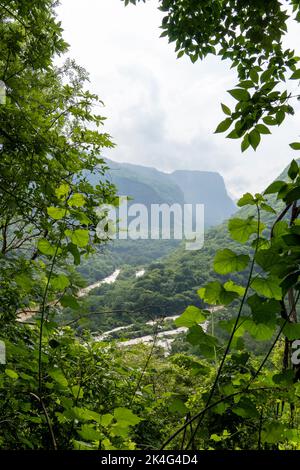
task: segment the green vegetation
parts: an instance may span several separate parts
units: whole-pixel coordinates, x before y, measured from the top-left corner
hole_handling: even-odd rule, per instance
[[[300,166],[294,159],[285,173],[261,194],[246,193],[237,203],[241,210],[232,220],[207,232],[206,246],[200,253],[183,251],[180,246],[168,257],[148,266],[145,276],[135,279],[135,262],[129,263],[116,286],[103,285],[88,298],[81,300],[76,295],[83,283],[77,269],[83,258],[93,253],[101,242],[95,233],[100,217],[95,209],[102,203],[118,204],[115,189],[105,178],[106,166],[101,156],[102,150],[113,145],[108,135],[97,131],[105,119],[93,113],[93,103],[99,99],[86,90],[87,73],[69,59],[61,68],[54,67],[53,58],[68,51],[54,12],[56,2],[48,0],[30,2],[2,0],[0,4],[0,29],[1,37],[0,76],[5,84],[6,102],[0,104],[1,126],[0,294],[1,353],[5,344],[6,356],[0,365],[0,449],[88,449],[92,450],[133,449],[239,449],[289,450],[300,449],[299,418],[299,352],[293,343],[300,338],[298,303],[300,295],[300,207]],[[159,5],[166,15],[163,21],[163,35],[176,42],[177,55],[187,54],[193,62],[211,53],[229,59],[238,72],[239,84],[229,93],[238,101],[234,112],[222,104],[227,119],[218,126],[218,133],[234,125],[228,137],[242,139],[242,150],[258,146],[262,135],[270,132],[269,127],[282,122],[287,114],[293,114],[290,91],[280,91],[287,71],[295,81],[300,78],[298,59],[291,50],[283,50],[282,41],[288,15],[277,1],[216,1],[162,0]],[[90,330],[168,314],[180,313],[174,325],[187,329],[187,334],[176,339],[168,357],[158,345],[158,328],[153,328],[154,346],[138,345],[126,347],[118,342],[94,341]],[[300,2],[291,0],[295,21],[300,22]],[[99,184],[93,186],[85,175],[99,172]],[[300,150],[300,142],[292,142],[291,149]],[[111,311],[120,310],[117,323]],[[36,314],[26,322],[27,312]]]

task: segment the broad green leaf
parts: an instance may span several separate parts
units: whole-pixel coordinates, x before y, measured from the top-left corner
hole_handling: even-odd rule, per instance
[[[252,281],[251,285],[252,289],[256,291],[259,294],[264,296],[265,297],[269,298],[273,298],[276,300],[281,300],[282,296],[282,290],[280,286],[280,282],[278,279],[269,277],[268,278],[258,277],[257,277]]]
[[[234,218],[229,221],[228,226],[231,238],[244,244],[248,240],[251,235],[257,233],[258,229],[258,223],[253,217],[249,217],[246,219]],[[262,231],[262,226],[260,228]]]
[[[264,323],[268,324],[273,323],[275,326],[277,316],[281,311],[281,306],[279,300],[269,299],[265,299],[262,297],[260,297],[256,294],[249,296],[247,302],[251,309],[252,316],[253,320],[257,323]]]
[[[51,245],[48,240],[44,239],[42,239],[38,241],[38,245],[37,246],[39,251],[44,254],[47,255],[51,256],[55,255],[56,251],[56,247]]]
[[[187,335],[187,341],[191,344],[196,346],[197,345],[201,345],[201,347],[205,346],[209,349],[213,349],[213,347],[217,345],[217,339],[214,337],[204,332],[203,328],[199,325],[195,325],[190,328]]]
[[[94,411],[90,410],[86,408],[77,407],[73,407],[72,409],[72,413],[74,417],[80,421],[94,421],[100,424],[101,418],[100,414]]]
[[[243,296],[245,292],[245,288],[242,286],[235,284],[232,280],[228,280],[224,285],[225,290],[229,292],[234,292],[238,294],[239,296]]]
[[[75,206],[77,207],[81,207],[85,205],[86,201],[84,196],[82,195],[84,194],[76,193],[72,195],[68,201],[68,205],[71,207]]]
[[[67,197],[70,191],[70,186],[67,184],[63,184],[59,186],[55,191],[56,196],[60,199],[65,200]]]
[[[214,269],[217,273],[222,274],[228,274],[232,272],[245,270],[248,264],[250,259],[248,255],[242,255],[244,254],[239,255],[235,253],[229,249],[223,249],[225,250],[218,251],[215,257],[214,262]]]
[[[48,215],[52,218],[56,220],[60,220],[65,217],[67,212],[66,209],[57,207],[48,207],[47,210]]]
[[[78,430],[78,435],[79,433],[80,437],[88,441],[97,441],[101,440],[104,436],[103,433],[95,429],[93,425],[89,424],[83,424],[80,430]]]
[[[258,83],[259,79],[259,76],[257,71],[253,68],[250,71],[250,77],[253,82]]]
[[[239,401],[238,404],[233,406],[232,409],[233,413],[234,413],[244,418],[258,418],[259,414],[254,403],[246,397],[242,397]]]
[[[248,91],[244,89],[236,88],[237,89],[229,90],[228,92],[230,95],[238,101],[247,101],[250,99],[250,95]]]
[[[70,284],[70,282],[67,276],[63,274],[61,274],[54,277],[52,277],[50,282],[53,289],[61,291],[68,287]]]
[[[73,232],[72,232],[70,237],[73,244],[81,248],[86,247],[89,242],[89,231],[87,230],[82,229],[78,229]]]
[[[202,311],[198,308],[194,306],[189,306],[183,313],[182,315],[175,320],[175,323],[177,327],[186,327],[188,328],[196,324],[204,322],[206,318]]]
[[[287,322],[289,323],[286,323],[283,329],[283,333],[288,339],[290,341],[298,340],[300,337],[300,324],[298,323],[293,323]],[[284,322],[282,321],[284,320],[280,320],[280,323]]]
[[[265,425],[263,430],[261,434],[261,439],[262,443],[266,443],[279,445],[277,444],[284,439],[284,437],[285,425],[277,421],[272,423]]]
[[[188,411],[188,409],[183,401],[179,398],[175,397],[171,397],[168,404],[168,408],[171,413],[177,413],[182,416],[186,415],[186,414]]]
[[[114,410],[114,416],[115,420],[119,423],[123,423],[127,426],[133,426],[137,424],[141,421],[141,418],[140,418],[134,414],[131,410],[127,409],[128,408],[119,407]]]
[[[49,372],[50,377],[51,377],[60,385],[65,388],[68,387],[68,382],[62,371],[60,369],[56,369]]]
[[[103,414],[105,415],[101,415],[100,422],[101,426],[106,427],[107,427],[112,423],[113,419],[114,418],[112,414]]]
[[[256,203],[255,198],[249,193],[245,193],[239,200],[237,203],[238,206],[241,207],[245,206],[246,205],[255,205]]]
[[[275,332],[275,327],[276,325],[272,323],[266,324],[268,323],[257,323],[250,319],[246,319],[243,325],[244,330],[248,332],[253,338],[259,341],[265,341],[270,340],[273,336]]]
[[[239,296],[236,292],[232,291],[227,291],[218,281],[209,282],[205,287],[198,290],[198,294],[203,300],[209,304],[214,305],[227,305],[231,303],[235,299]]]
[[[269,194],[278,193],[283,187],[287,185],[288,184],[284,181],[274,181],[274,182],[270,184],[264,192],[264,194]]]

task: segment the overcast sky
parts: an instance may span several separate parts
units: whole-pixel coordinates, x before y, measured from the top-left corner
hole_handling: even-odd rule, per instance
[[[90,72],[90,89],[98,94],[106,104],[102,114],[108,117],[105,130],[111,134],[117,146],[108,156],[114,160],[152,166],[167,172],[177,169],[217,171],[223,176],[229,193],[236,199],[246,191],[259,192],[293,159],[294,153],[287,144],[298,139],[300,132],[300,103],[295,102],[297,110],[296,116],[287,119],[281,127],[274,128],[274,135],[266,136],[256,152],[249,150],[241,155],[239,141],[225,139],[223,134],[213,134],[217,124],[225,118],[220,107],[220,101],[230,105],[234,102],[226,92],[237,83],[235,72],[229,69],[229,64],[211,56],[200,63],[192,64],[186,56],[177,61],[173,43],[169,45],[165,38],[159,38],[161,14],[157,9],[158,0],[151,0],[144,4],[125,8],[121,0],[62,0],[58,13],[65,31],[64,36],[71,47],[69,55]],[[286,41],[293,48],[298,42],[300,27],[294,26]]]

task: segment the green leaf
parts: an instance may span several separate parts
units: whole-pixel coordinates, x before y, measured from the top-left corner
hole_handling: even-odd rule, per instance
[[[82,194],[78,193],[74,193],[68,201],[68,205],[71,207],[76,206],[76,207],[80,207],[84,206],[86,202],[85,198]]]
[[[228,280],[224,285],[225,290],[229,292],[234,292],[238,294],[240,296],[244,295],[245,291],[245,288],[242,286],[235,284],[232,280]]]
[[[82,229],[78,229],[73,232],[72,232],[70,237],[73,244],[80,247],[86,247],[86,246],[89,242],[89,231],[87,230]]]
[[[258,227],[258,223],[253,217],[249,217],[246,219],[234,218],[229,221],[228,226],[230,234],[233,239],[242,243],[246,242],[252,234],[257,233]]]
[[[74,417],[80,421],[94,421],[98,423],[100,423],[101,419],[101,417],[99,413],[93,411],[86,408],[77,407],[73,407],[72,409],[72,413]]]
[[[275,330],[275,326],[277,326],[273,323],[257,323],[250,319],[246,319],[243,324],[243,326],[244,330],[248,332],[253,338],[259,341],[265,341],[269,340],[273,337]]]
[[[84,439],[88,441],[97,441],[101,440],[104,436],[103,433],[95,429],[93,425],[89,424],[83,424],[80,430],[78,430],[78,434]]]
[[[287,322],[289,323],[286,323],[283,329],[283,333],[287,338],[290,341],[296,340],[300,338],[300,324],[298,323],[293,323]],[[284,321],[282,320],[279,322],[281,323]]]
[[[177,413],[182,416],[186,415],[186,414],[188,411],[188,409],[185,404],[182,400],[176,397],[171,397],[169,401],[168,408],[171,413]]]
[[[300,142],[294,142],[290,144],[289,144],[292,149],[295,150],[300,150]]]
[[[277,446],[279,442],[283,440],[284,431],[285,429],[285,425],[277,421],[266,425],[263,430],[261,434],[261,439],[263,443],[276,444]]]
[[[259,294],[264,296],[265,297],[269,298],[273,298],[277,300],[281,300],[282,296],[282,290],[280,286],[280,282],[278,279],[270,277],[266,278],[261,277],[257,277],[252,281],[251,285],[252,289],[256,291]]]
[[[244,152],[248,149],[250,145],[249,138],[249,134],[246,134],[243,139],[241,144],[241,148],[242,152]]]
[[[247,101],[250,99],[250,95],[248,91],[244,89],[238,88],[235,89],[227,91],[230,95],[238,101]]]
[[[287,193],[283,198],[286,203],[289,204],[300,199],[300,186],[298,186],[287,192]]]
[[[140,418],[134,414],[131,410],[127,409],[128,408],[119,407],[114,410],[114,417],[118,423],[123,423],[127,426],[133,426],[137,424],[141,421],[141,418]]]
[[[38,245],[37,246],[39,251],[44,254],[47,255],[51,256],[55,255],[56,251],[56,247],[51,245],[48,240],[44,239],[42,239],[38,241]]]
[[[284,181],[274,181],[274,182],[270,184],[264,192],[265,195],[270,194],[278,193],[285,185],[286,187],[286,182]]]
[[[217,273],[222,274],[228,274],[232,272],[244,270],[248,264],[250,259],[248,255],[242,255],[244,254],[239,255],[235,253],[229,249],[223,249],[225,250],[218,251],[215,257],[214,262],[214,269]]]
[[[259,417],[259,414],[254,403],[246,397],[242,397],[239,401],[238,404],[233,406],[232,409],[233,413],[234,413],[241,417],[246,418],[255,418]]]
[[[231,111],[229,107],[222,103],[221,106],[223,111],[226,115],[231,116]]]
[[[256,323],[263,323],[268,324],[273,323],[275,326],[277,316],[281,311],[281,306],[279,300],[269,299],[265,299],[261,297],[255,294],[247,298],[247,302],[251,309],[252,317]]]
[[[16,372],[10,369],[5,369],[5,374],[10,378],[14,380],[17,380],[19,376]]]
[[[75,265],[79,265],[80,263],[80,253],[77,246],[71,243],[69,243],[67,247],[68,251],[72,254],[74,259],[74,263]]]
[[[278,124],[276,119],[274,117],[270,116],[267,116],[263,118],[263,120],[265,124],[273,126]]]
[[[59,186],[60,187],[56,189],[55,192],[56,195],[59,199],[64,200],[66,199],[68,195],[70,190],[70,186],[67,184],[63,184]]]
[[[256,203],[256,202],[253,196],[249,193],[245,193],[239,200],[237,203],[238,206],[241,207],[247,205],[255,205]]]
[[[209,282],[205,287],[198,290],[198,294],[203,300],[209,304],[214,305],[227,305],[231,303],[235,299],[239,296],[236,292],[226,290],[222,284],[217,281]]]
[[[262,124],[257,124],[255,128],[260,134],[271,134],[271,133],[267,126],[266,126]]]
[[[107,414],[101,415],[100,423],[102,425],[100,426],[107,427],[112,423],[113,419],[113,415],[112,415],[108,413]]]
[[[259,76],[256,70],[255,69],[251,69],[250,73],[250,77],[253,82],[258,83],[259,79]]]
[[[175,323],[177,327],[186,327],[188,328],[196,324],[204,322],[206,318],[202,311],[198,308],[194,306],[189,306],[183,313],[182,315],[175,320]]]
[[[60,369],[56,369],[49,372],[49,376],[53,378],[58,384],[64,388],[68,387],[68,382],[62,371]]]
[[[187,339],[189,343],[195,346],[197,345],[206,346],[209,348],[213,348],[217,343],[217,339],[214,337],[204,332],[203,328],[199,325],[195,325],[190,328],[187,335]]]
[[[51,278],[51,284],[52,288],[59,291],[63,290],[69,286],[70,284],[68,277],[63,274],[61,274]]]
[[[61,305],[65,308],[69,307],[70,308],[76,310],[80,308],[80,306],[76,298],[70,295],[64,295],[61,299],[60,301]]]
[[[67,211],[65,210],[67,209],[56,207],[48,207],[47,210],[48,215],[52,218],[56,220],[59,220],[65,217]]]
[[[288,176],[293,180],[298,176],[299,172],[299,167],[297,162],[293,159],[290,165],[288,172]]]
[[[276,214],[276,212],[270,205],[263,203],[262,203],[260,207],[263,210],[271,213]]]
[[[261,140],[260,133],[255,129],[253,129],[249,134],[249,140],[250,144],[254,150],[256,150]]]
[[[296,80],[300,79],[300,69],[299,69],[295,71],[290,78],[291,79],[298,79]]]
[[[224,120],[218,125],[216,131],[215,129],[215,133],[221,133],[227,131],[231,124],[232,124],[232,120],[231,118],[227,118]]]

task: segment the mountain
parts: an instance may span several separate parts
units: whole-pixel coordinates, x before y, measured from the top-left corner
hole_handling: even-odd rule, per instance
[[[108,171],[105,175],[105,179],[116,185],[119,195],[131,197],[127,205],[135,203],[143,204],[149,209],[152,204],[192,204],[204,204],[205,224],[206,229],[221,222],[232,214],[236,208],[233,202],[228,196],[223,178],[217,173],[202,171],[176,171],[170,174],[158,170],[154,168],[126,163],[120,163],[107,159]],[[179,245],[180,241],[173,239],[169,240],[163,239],[158,240],[146,239],[128,240],[116,240],[101,247],[95,255],[82,262],[78,269],[87,282],[91,284],[110,274],[116,269],[124,265],[139,266],[147,264],[169,254]],[[93,174],[87,174],[88,180],[94,185],[99,183],[99,177]]]
[[[154,168],[125,163],[118,163],[111,160],[106,160],[109,167],[108,175],[112,183],[116,185],[119,195],[126,195],[132,197],[134,202],[147,205],[154,204],[160,204],[164,203],[171,204],[175,203],[184,204],[184,193],[177,183],[170,178],[169,175]]]
[[[221,175],[215,172],[178,170],[169,175],[183,192],[184,196],[185,202],[193,204],[201,203],[204,204],[205,210],[205,226],[210,227],[220,223],[225,219],[231,216],[236,211],[236,206],[228,195],[226,189],[224,181]]]
[[[203,171],[178,170],[171,173],[165,173],[154,168],[125,163],[118,163],[111,160],[106,160],[109,167],[108,175],[111,182],[116,185],[119,195],[126,195],[131,197],[134,202],[144,204],[148,206],[151,204],[160,204],[164,203],[171,204],[177,203],[181,205],[185,204],[204,204],[205,210],[205,227],[210,227],[219,223],[233,214],[237,208],[228,195],[223,178],[219,173]]]

